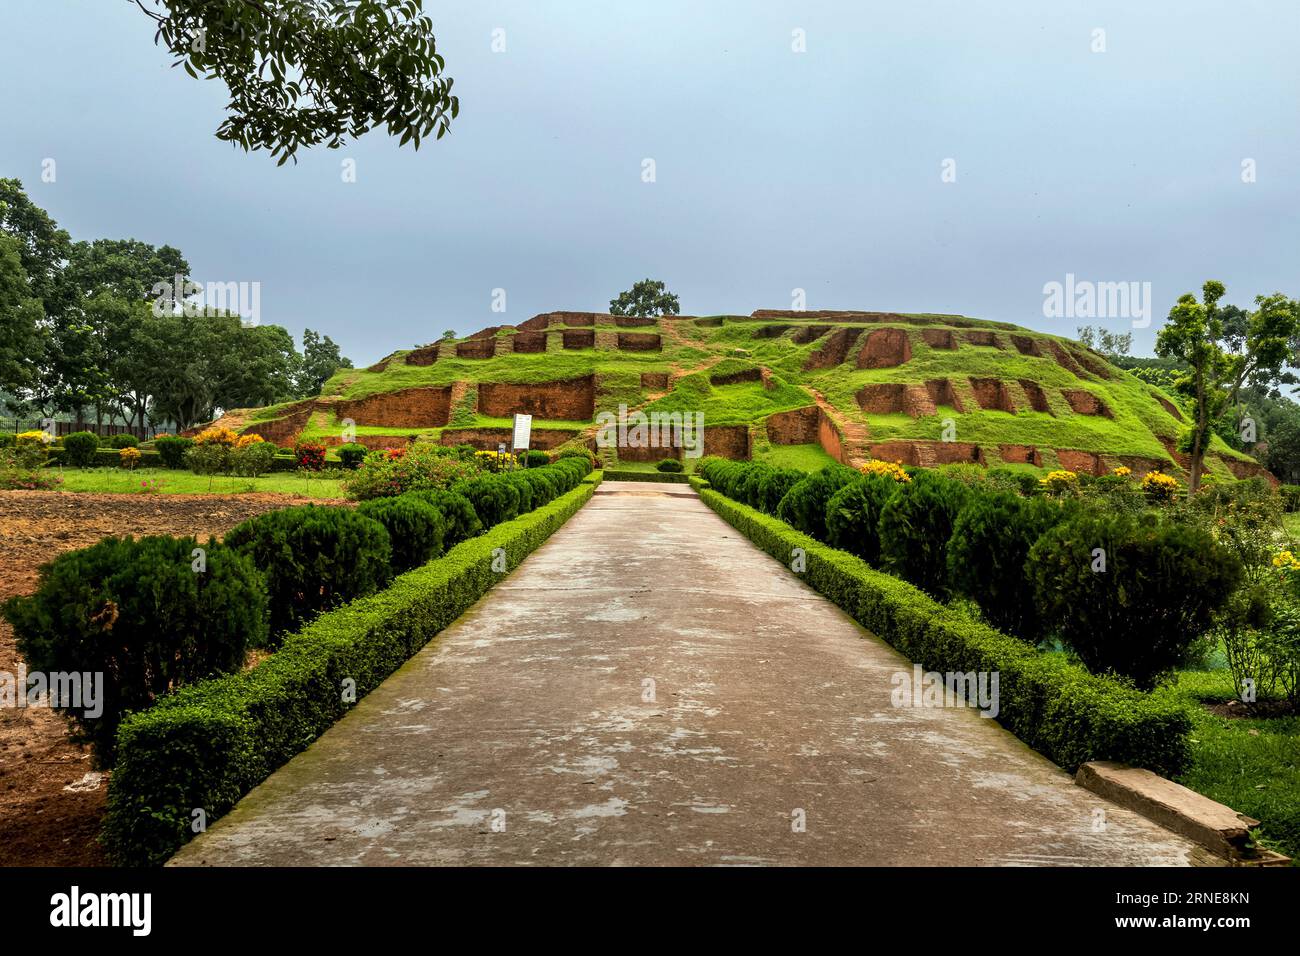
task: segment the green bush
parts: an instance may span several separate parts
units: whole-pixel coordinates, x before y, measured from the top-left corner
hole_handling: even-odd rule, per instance
[[[526,468],[536,468],[543,467],[550,464],[550,457],[546,452],[533,449],[524,453],[523,458],[523,463]]]
[[[811,474],[790,488],[779,504],[776,513],[778,517],[798,530],[820,541],[825,541],[827,536],[826,517],[826,508],[830,499],[840,488],[859,477],[859,473],[850,468],[840,465],[829,465]]]
[[[495,549],[504,549],[508,568],[514,568],[589,500],[596,486],[585,485],[543,509],[501,526],[398,578],[383,594],[361,599],[318,618],[255,669],[184,689],[126,720],[118,732],[118,762],[110,781],[104,841],[112,860],[123,866],[159,865],[194,835],[190,825],[194,808],[204,808],[210,821],[226,813],[242,796],[315,740],[350,707],[338,689],[344,677],[355,681],[358,696],[366,695],[502,578],[493,568]]]
[[[109,446],[114,449],[120,449],[128,447],[137,447],[140,443],[137,437],[128,433],[122,433],[111,436],[109,440]]]
[[[173,436],[164,436],[155,440],[154,446],[164,466],[170,469],[181,469],[186,467],[185,452],[194,444],[192,438]]]
[[[702,501],[779,562],[788,561],[793,547],[803,548],[807,564],[801,578],[867,628],[929,671],[999,673],[999,723],[1069,772],[1090,760],[1111,760],[1142,766],[1169,777],[1188,765],[1192,715],[1184,700],[1168,692],[1145,694],[1112,679],[1093,675],[1060,655],[1040,653],[1019,640],[972,619],[959,608],[943,606],[905,582],[871,568],[856,557],[813,541],[777,520],[733,502],[708,488],[700,490]]]
[[[1151,515],[1142,517],[1086,511],[1046,532],[1031,548],[1026,565],[1041,618],[1093,673],[1114,673],[1131,679],[1141,689],[1151,688],[1182,660],[1190,646],[1211,627],[1212,617],[1238,585],[1242,573],[1240,563],[1203,529],[1159,521]]]
[[[882,509],[900,491],[900,483],[885,475],[865,475],[843,486],[828,500],[826,512],[827,543],[836,548],[847,551],[876,566],[880,560],[879,520]]]
[[[184,450],[184,463],[196,474],[209,476],[226,473],[230,468],[231,450],[228,446],[214,442],[195,444]]]
[[[807,477],[807,473],[794,468],[772,468],[763,475],[759,483],[757,505],[752,505],[767,514],[775,515],[781,501],[793,486]]]
[[[949,581],[953,591],[976,601],[988,623],[1001,630],[1035,645],[1044,637],[1032,586],[1025,565],[1030,549],[1042,534],[1077,510],[1073,503],[1066,504],[1044,497],[1027,499],[1007,491],[974,495],[958,514],[947,548],[947,561]]]
[[[473,479],[456,483],[451,489],[469,500],[485,530],[512,519],[519,514],[520,494],[517,486],[498,474],[485,474]]]
[[[76,467],[89,467],[95,463],[96,453],[100,444],[98,436],[90,432],[83,431],[70,434],[63,439],[63,453],[62,460],[64,464]]]
[[[0,432],[0,450],[11,448],[15,446],[16,442],[16,435],[10,432]]]
[[[431,504],[407,494],[396,498],[379,498],[358,505],[357,512],[382,524],[388,533],[392,551],[391,563],[394,573],[401,573],[424,564],[442,554],[447,530],[447,523],[441,511]]]
[[[285,632],[300,627],[317,614],[384,587],[390,576],[391,543],[383,525],[346,507],[306,505],[267,512],[244,521],[226,534],[225,544],[252,558],[255,565],[265,573],[271,604],[270,626],[273,640]]]
[[[356,443],[348,443],[340,446],[338,450],[338,456],[342,464],[346,468],[354,470],[359,466],[369,452],[366,446]]]
[[[681,473],[683,470],[682,462],[676,459],[663,459],[655,467],[658,472],[669,473]]]
[[[1281,497],[1284,512],[1289,513],[1294,513],[1300,510],[1300,485],[1291,485],[1285,484],[1280,486],[1278,490]]]
[[[900,576],[933,596],[942,597],[948,593],[948,570],[946,550],[958,514],[974,492],[967,485],[927,470],[919,470],[881,509],[879,529],[881,563],[885,569]]]
[[[200,548],[195,538],[147,537],[141,539],[108,537],[87,548],[62,554],[41,569],[35,594],[9,599],[2,611],[14,628],[18,647],[32,672],[100,675],[99,700],[63,701],[80,738],[92,744],[97,764],[108,767],[114,763],[114,740],[118,725],[127,713],[144,709],[171,690],[219,674],[237,671],[243,665],[246,645],[265,642],[267,598],[263,579],[249,560],[213,541]]]
[[[401,498],[412,498],[423,501],[438,509],[443,516],[445,527],[445,546],[449,549],[463,541],[480,533],[483,529],[483,525],[469,500],[463,495],[448,489],[438,490],[426,489],[407,493]]]
[[[269,442],[255,442],[231,449],[229,453],[229,468],[236,475],[247,477],[256,477],[271,470],[277,453],[277,446]]]

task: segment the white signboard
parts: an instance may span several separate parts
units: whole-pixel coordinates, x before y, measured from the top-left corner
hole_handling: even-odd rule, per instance
[[[513,430],[513,449],[528,449],[531,435],[531,415],[515,414]]]

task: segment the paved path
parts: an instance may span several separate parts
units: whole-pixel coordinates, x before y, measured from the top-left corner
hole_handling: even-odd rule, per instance
[[[1183,865],[1202,857],[1188,842],[1073,785],[1071,778],[972,709],[892,708],[890,677],[908,664],[715,516],[686,486],[611,482],[521,567],[312,746],[271,777],[173,860],[173,864],[869,864],[996,864]]]

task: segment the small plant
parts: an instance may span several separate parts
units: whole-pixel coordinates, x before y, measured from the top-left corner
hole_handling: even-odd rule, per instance
[[[63,439],[63,460],[65,464],[76,467],[91,467],[95,462],[96,454],[100,444],[98,436],[90,432],[84,431],[72,433]]]
[[[550,457],[545,451],[537,450],[529,450],[523,455],[525,467],[530,468],[536,468],[543,467],[550,464]]]
[[[1120,478],[1128,478],[1131,474],[1131,470],[1129,467],[1120,465],[1114,468],[1111,473],[1114,476]]]
[[[197,434],[193,440],[196,445],[204,445],[215,444],[230,448],[235,446],[241,437],[231,429],[221,426],[213,426]]]
[[[406,448],[392,449],[386,452],[368,455],[356,470],[348,473],[343,482],[344,489],[349,496],[359,500],[400,495],[409,491],[427,489],[436,490],[449,487],[459,481],[478,475],[481,469],[477,462],[461,460],[453,450],[430,443],[417,443]]]
[[[518,457],[508,452],[503,453],[493,450],[479,450],[475,452],[474,458],[485,471],[498,473],[518,467]]]
[[[909,483],[911,478],[904,469],[900,460],[893,463],[876,460],[872,460],[863,464],[859,470],[865,475],[879,475],[890,479],[898,483]]]
[[[340,460],[345,468],[352,470],[357,469],[370,451],[365,445],[354,443],[349,443],[339,446],[338,453]]]
[[[139,445],[139,439],[134,435],[127,433],[120,433],[110,437],[109,442],[109,447],[116,449],[123,449],[129,447],[135,447]]]
[[[300,442],[295,446],[294,453],[297,465],[299,469],[316,472],[324,468],[326,453],[326,447],[322,444],[311,442]]]
[[[127,446],[121,448],[119,452],[119,461],[120,467],[131,471],[141,459],[141,453],[135,446]]]
[[[1060,496],[1077,494],[1079,487],[1079,478],[1075,472],[1061,469],[1051,471],[1044,477],[1039,480],[1040,486],[1048,493]]]
[[[663,473],[681,473],[683,470],[682,462],[676,459],[665,459],[656,464],[656,471]]]
[[[139,489],[140,493],[149,494],[155,494],[160,493],[164,483],[161,479],[154,477],[141,480]]]
[[[31,445],[44,448],[52,441],[49,434],[41,430],[30,430],[20,433],[15,436],[15,444],[18,446]]]
[[[1173,500],[1179,490],[1180,486],[1177,480],[1157,470],[1149,472],[1144,476],[1141,482],[1141,488],[1146,493],[1148,500],[1154,503],[1163,503]]]
[[[391,564],[394,573],[401,573],[424,564],[443,553],[448,524],[440,510],[426,501],[404,495],[399,497],[375,499],[362,503],[356,512],[381,523],[388,532],[392,548]]]
[[[270,470],[276,455],[276,446],[254,434],[242,436],[230,452],[229,465],[234,474],[244,477],[256,477]]]
[[[194,444],[193,439],[168,435],[160,435],[154,439],[154,446],[163,465],[170,469],[177,470],[186,467],[185,454]]]

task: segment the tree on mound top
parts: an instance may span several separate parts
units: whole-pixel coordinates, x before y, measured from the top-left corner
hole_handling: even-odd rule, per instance
[[[666,291],[665,282],[647,279],[634,283],[631,290],[623,292],[617,298],[610,300],[610,313],[614,315],[643,317],[679,314],[680,307],[678,297]]]
[[[1156,352],[1160,357],[1180,359],[1189,369],[1176,383],[1177,390],[1191,399],[1194,415],[1190,430],[1189,492],[1197,491],[1212,424],[1238,402],[1243,386],[1270,387],[1283,380],[1284,370],[1290,358],[1290,343],[1300,327],[1300,304],[1279,293],[1255,297],[1256,311],[1249,312],[1218,304],[1226,290],[1222,283],[1211,279],[1204,284],[1201,303],[1190,292],[1180,297],[1157,336]]]

